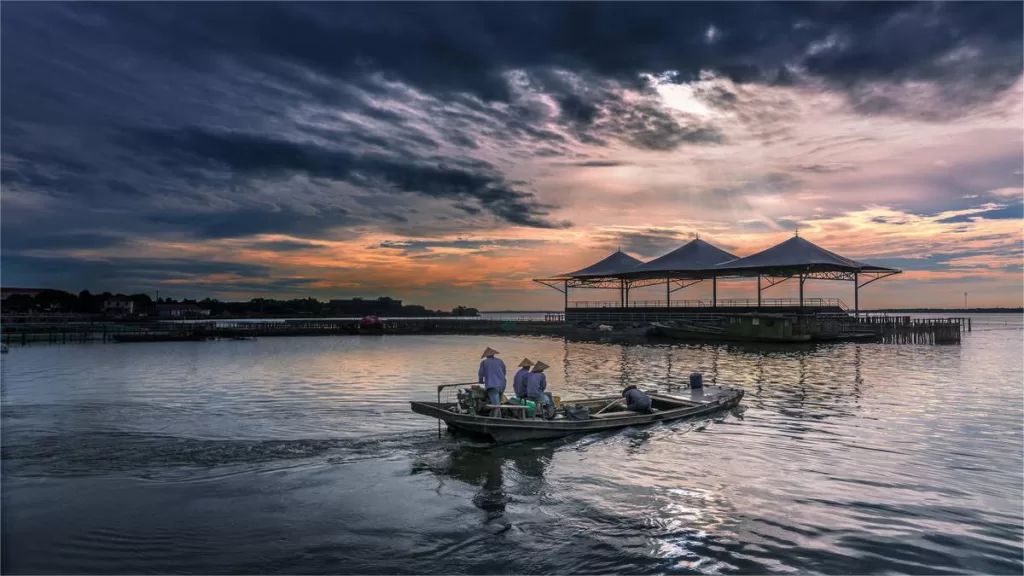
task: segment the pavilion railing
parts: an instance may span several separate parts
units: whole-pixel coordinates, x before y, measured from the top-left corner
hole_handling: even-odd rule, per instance
[[[710,299],[678,300],[648,300],[630,301],[626,307],[630,309],[639,308],[716,308],[738,307],[755,308],[759,306],[757,298],[754,299],[719,299],[716,304]],[[803,308],[832,308],[837,307],[843,310],[849,309],[841,299],[835,298],[803,298]],[[590,309],[623,308],[622,304],[617,301],[570,301],[567,306],[571,309]],[[785,307],[801,307],[800,298],[761,298],[760,308]]]

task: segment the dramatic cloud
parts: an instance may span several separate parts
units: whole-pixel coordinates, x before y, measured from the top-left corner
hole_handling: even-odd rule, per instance
[[[915,260],[904,282],[930,282],[955,275],[990,284],[993,301],[1020,301],[1020,281],[1004,263],[1019,257],[1024,179],[1021,175],[1024,9],[1020,3],[703,3],[305,3],[4,3],[0,25],[0,185],[3,282],[124,291],[165,286],[196,295],[393,293],[441,306],[464,303],[484,290],[513,300],[501,307],[557,305],[528,278],[585,266],[619,247],[641,258],[657,257],[697,234],[744,255],[796,230],[839,252]],[[923,241],[925,233],[957,238],[955,242]]]

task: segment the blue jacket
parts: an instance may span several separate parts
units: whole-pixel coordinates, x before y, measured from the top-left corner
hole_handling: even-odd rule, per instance
[[[623,392],[623,396],[627,401],[627,408],[630,410],[640,411],[642,412],[650,410],[652,405],[652,401],[650,397],[634,387],[631,387]]]
[[[478,372],[478,379],[479,383],[486,383],[485,388],[489,389],[496,388],[503,393],[506,386],[506,368],[504,362],[497,358],[492,356],[482,360]]]
[[[530,398],[539,397],[542,395],[546,388],[546,375],[542,372],[531,372],[526,380],[526,397]]]
[[[515,396],[519,398],[526,398],[527,396],[526,390],[528,377],[530,373],[530,369],[523,367],[514,376],[513,385]]]

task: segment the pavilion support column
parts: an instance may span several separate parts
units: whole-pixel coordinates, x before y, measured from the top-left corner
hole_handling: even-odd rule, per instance
[[[805,276],[801,274],[799,277],[799,306],[802,312],[804,305],[804,288]]]
[[[854,294],[855,314],[855,318],[859,318],[859,284],[858,273],[854,272]]]
[[[712,307],[717,309],[717,276],[713,276],[712,281],[713,281],[712,285],[713,289],[712,300]]]
[[[757,277],[757,308],[759,312],[762,304],[762,296],[761,277],[760,273]]]
[[[669,308],[671,307],[671,280],[666,278],[666,307]]]
[[[620,308],[625,308],[625,284],[623,280],[620,280]]]
[[[629,306],[629,293],[630,289],[628,283],[625,286],[625,304],[628,309]]]
[[[569,303],[568,281],[564,281],[564,291],[563,289],[564,296],[564,306],[565,312],[567,315]]]

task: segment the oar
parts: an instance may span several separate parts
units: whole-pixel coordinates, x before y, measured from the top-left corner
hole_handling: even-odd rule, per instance
[[[622,401],[621,397],[620,399],[617,399],[603,407],[602,409],[595,414],[595,416],[600,414],[602,413],[609,408],[621,402]]]

